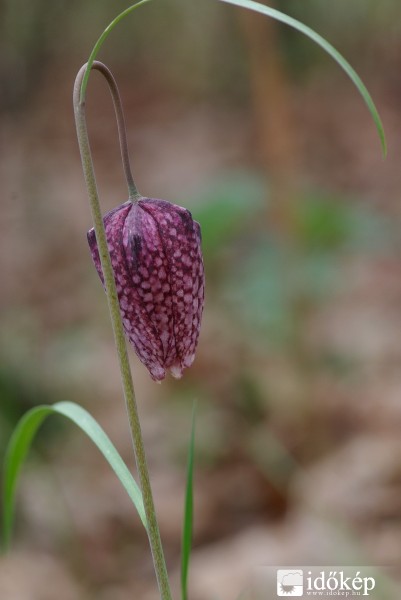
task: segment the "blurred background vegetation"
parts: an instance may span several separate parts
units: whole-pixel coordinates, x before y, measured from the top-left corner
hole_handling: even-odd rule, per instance
[[[177,581],[186,452],[193,400],[198,400],[195,536],[191,582],[192,600],[236,598],[256,564],[367,564],[392,566],[391,581],[401,577],[401,440],[401,340],[400,184],[401,126],[401,4],[395,0],[338,0],[334,3],[311,0],[268,3],[309,24],[330,41],[349,59],[373,94],[388,136],[389,156],[384,163],[373,123],[357,92],[338,67],[313,44],[282,25],[215,1],[170,0],[150,3],[119,24],[98,57],[111,67],[121,88],[135,178],[143,195],[168,199],[189,207],[202,225],[207,284],[207,301],[197,359],[182,381],[155,386],[132,352],[132,360],[156,500],[170,570]],[[2,278],[0,326],[0,456],[18,419],[31,405],[68,399],[80,403],[95,415],[131,466],[132,457],[105,299],[90,259],[85,237],[91,223],[75,137],[71,100],[74,77],[105,25],[128,4],[121,1],[3,0],[1,24],[0,85],[1,162],[0,263]],[[0,598],[40,600],[155,598],[155,587],[147,544],[138,519],[112,473],[83,436],[55,418],[41,431],[19,487],[17,528],[13,552],[0,562]],[[102,80],[93,73],[88,94],[88,119],[104,212],[126,200],[111,102]],[[389,581],[388,598],[398,598],[397,586]]]

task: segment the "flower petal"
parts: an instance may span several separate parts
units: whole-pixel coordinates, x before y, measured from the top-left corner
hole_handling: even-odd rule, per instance
[[[123,242],[123,230],[126,219],[133,207],[132,203],[128,202],[108,213],[104,218],[105,229],[117,290],[124,329],[138,356],[148,369],[154,380],[162,380],[165,376],[163,349],[157,332],[145,309],[132,276],[132,270],[127,258]],[[102,282],[104,283],[99,254],[94,229],[88,231],[88,239],[94,262]]]
[[[199,335],[201,319],[204,301],[204,269],[200,244],[201,240],[199,224],[194,221],[189,211],[181,207],[162,200],[146,199],[140,201],[139,205],[155,219],[168,263],[168,282],[171,288],[173,324],[175,347],[175,357],[172,351],[166,358],[165,368],[171,368],[172,374],[177,377],[181,375],[184,368],[192,364]]]
[[[123,243],[128,263],[137,292],[148,318],[153,324],[162,345],[163,353],[163,365],[168,361],[168,357],[172,352],[175,357],[175,349],[173,325],[173,317],[171,287],[168,282],[168,262],[156,222],[152,216],[143,207],[142,202],[137,202],[128,215],[124,225]]]

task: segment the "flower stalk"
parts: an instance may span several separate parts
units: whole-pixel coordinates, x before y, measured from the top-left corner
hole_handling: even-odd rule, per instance
[[[85,90],[81,90],[85,74],[87,82],[87,64],[78,71],[74,87],[73,100],[77,134],[83,170],[87,188],[101,263],[120,370],[124,395],[129,419],[136,462],[147,520],[147,531],[161,600],[172,600],[167,571],[154,504],[136,400],[124,333],[114,275],[109,252],[99,200],[86,123],[85,104]],[[121,150],[130,199],[134,200],[140,197],[135,186],[129,163],[125,130],[123,112],[117,86],[111,73],[105,65],[96,61],[88,67],[98,69],[105,77],[110,89],[117,118]]]

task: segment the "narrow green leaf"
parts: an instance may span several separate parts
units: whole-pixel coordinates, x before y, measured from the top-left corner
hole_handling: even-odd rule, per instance
[[[251,10],[272,18],[289,26],[307,36],[318,45],[335,60],[353,82],[366,104],[375,124],[381,143],[383,156],[385,157],[387,153],[387,145],[383,125],[377,109],[370,94],[359,76],[353,68],[343,56],[328,42],[320,35],[308,26],[297,20],[282,12],[252,0],[219,0],[219,1],[239,7]],[[88,60],[88,67],[83,80],[81,88],[81,103],[85,98],[85,94],[91,66],[104,42],[110,33],[118,23],[135,9],[150,1],[151,0],[142,0],[129,7],[117,16],[108,26],[103,32],[97,41],[92,51]]]
[[[383,156],[385,157],[387,153],[387,148],[385,135],[383,125],[377,109],[369,92],[359,76],[353,68],[343,56],[328,42],[311,28],[295,19],[277,10],[261,4],[252,0],[219,0],[226,3],[251,10],[270,17],[295,29],[311,39],[333,58],[345,72],[355,85],[367,106],[376,126],[381,143]]]
[[[182,600],[187,600],[188,596],[188,575],[192,541],[193,521],[193,478],[194,464],[195,442],[196,403],[194,403],[192,418],[191,436],[188,451],[187,474],[184,514],[181,554],[181,584]]]
[[[93,48],[87,62],[87,68],[82,82],[80,94],[80,101],[84,103],[88,81],[92,66],[102,45],[110,33],[118,23],[134,10],[145,4],[151,0],[141,0],[138,2],[130,6],[118,15],[113,20],[106,28],[98,39]]]
[[[76,404],[68,402],[60,402],[53,405],[44,405],[33,408],[23,416],[17,425],[11,438],[5,456],[3,499],[3,542],[6,550],[9,545],[12,529],[14,510],[14,499],[18,476],[25,458],[36,433],[46,417],[52,414],[59,414],[71,420],[89,437],[102,453],[116,474],[134,504],[146,529],[146,518],[141,493],[139,488],[117,450],[101,427],[86,410]]]

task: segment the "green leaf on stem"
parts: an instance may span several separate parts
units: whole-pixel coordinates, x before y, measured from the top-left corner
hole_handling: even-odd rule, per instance
[[[181,586],[182,600],[187,600],[188,596],[188,578],[189,564],[191,552],[193,525],[193,478],[194,464],[195,442],[195,431],[196,409],[196,404],[194,404],[192,418],[191,436],[188,451],[186,488],[183,525],[181,555]]]
[[[308,26],[284,13],[253,0],[218,0],[232,5],[254,11],[283,23],[293,28],[312,40],[334,59],[345,72],[354,84],[365,102],[375,124],[381,143],[383,156],[385,157],[387,153],[387,145],[383,125],[377,109],[370,94],[359,76],[353,68],[343,56],[327,41],[323,37]],[[89,57],[86,72],[82,82],[80,96],[81,102],[84,102],[87,84],[90,73],[91,67],[102,45],[110,33],[118,23],[135,9],[150,1],[151,0],[142,0],[129,7],[117,16],[107,27],[103,32],[97,41]]]
[[[146,529],[146,520],[141,491],[118,452],[102,428],[88,412],[77,404],[69,402],[60,402],[53,405],[44,405],[33,408],[24,415],[18,423],[10,440],[5,457],[3,497],[3,542],[5,550],[9,546],[12,530],[14,511],[14,500],[18,476],[35,434],[48,415],[56,414],[61,415],[71,420],[89,437],[102,453],[116,474],[135,506],[143,524]]]
[[[326,53],[330,55],[345,72],[354,84],[365,102],[372,117],[376,127],[381,143],[383,156],[385,157],[387,153],[387,148],[385,135],[383,125],[377,109],[369,92],[359,76],[353,68],[343,56],[327,41],[322,36],[306,25],[282,12],[252,0],[219,0],[232,5],[251,10],[272,18],[289,26],[308,37],[323,49]]]

